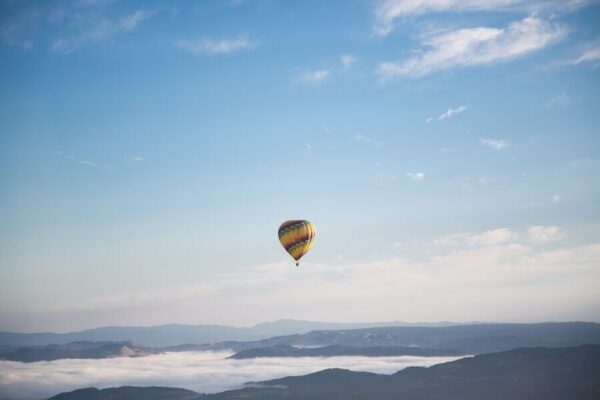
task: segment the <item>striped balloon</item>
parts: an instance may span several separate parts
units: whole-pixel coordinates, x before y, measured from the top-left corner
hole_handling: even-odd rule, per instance
[[[281,225],[278,232],[279,240],[286,251],[297,261],[310,250],[314,242],[316,234],[316,227],[308,221],[304,220],[292,220],[283,222]],[[295,265],[299,265],[298,261]]]

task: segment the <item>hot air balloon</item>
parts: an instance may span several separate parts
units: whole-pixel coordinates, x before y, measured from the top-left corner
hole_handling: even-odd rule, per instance
[[[279,240],[286,251],[297,261],[295,266],[298,266],[300,258],[310,250],[314,242],[316,234],[316,227],[308,221],[304,220],[289,220],[291,221],[286,221],[281,224],[278,231]]]

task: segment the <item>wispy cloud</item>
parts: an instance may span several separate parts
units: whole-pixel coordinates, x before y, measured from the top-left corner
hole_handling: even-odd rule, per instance
[[[176,42],[176,47],[182,50],[195,55],[223,55],[236,53],[238,52],[251,50],[259,46],[256,42],[249,39],[244,36],[240,36],[235,38],[226,38],[216,39],[207,37],[196,40],[191,40],[183,39]]]
[[[100,42],[114,37],[124,33],[133,31],[144,21],[152,17],[156,11],[141,9],[118,19],[103,18],[96,22],[94,28],[88,31],[82,31],[75,35],[55,40],[52,46],[52,50],[64,54],[68,54],[87,44]]]
[[[324,126],[321,127],[321,128],[324,132],[328,133],[332,132],[331,131],[328,127]]]
[[[530,240],[538,244],[542,244],[555,241],[560,239],[560,230],[558,226],[532,226],[528,228],[528,232]]]
[[[315,70],[303,70],[296,75],[295,80],[298,83],[304,85],[319,85],[325,82],[331,75],[331,71],[327,69],[317,69]]]
[[[459,114],[467,110],[467,106],[461,105],[461,106],[454,108],[450,108],[446,111],[442,113],[437,117],[428,117],[426,121],[428,123],[432,122],[434,120],[443,120]]]
[[[115,2],[117,0],[78,0],[76,3],[77,6],[84,7],[98,7],[107,5]]]
[[[406,172],[406,176],[413,181],[418,182],[423,181],[425,178],[426,174],[422,172]]]
[[[566,106],[570,104],[571,100],[565,93],[561,93],[561,94],[551,97],[546,104],[546,106],[551,108],[558,107],[562,107]]]
[[[343,70],[347,70],[351,68],[352,65],[356,62],[356,58],[354,55],[350,54],[342,54],[340,57],[340,61]]]
[[[594,69],[600,66],[600,39],[593,42],[585,44],[580,51],[578,55],[571,59],[563,62],[558,65],[560,66],[575,66],[583,64],[591,64]]]
[[[501,150],[509,146],[509,142],[503,140],[497,139],[485,138],[479,139],[481,144],[486,146],[496,151]]]
[[[504,244],[516,241],[520,237],[517,233],[507,228],[497,228],[499,229],[494,229],[475,234],[470,232],[464,233],[456,233],[443,236],[433,241],[433,245],[442,245],[449,246],[466,245],[470,247],[485,246],[490,246]]]
[[[62,151],[55,151],[54,154],[66,160],[70,160],[68,161],[82,166],[95,168],[106,169],[112,169],[111,165],[104,164],[100,164],[94,161],[87,159],[82,159],[71,154],[67,154]]]
[[[396,62],[384,62],[379,64],[377,72],[383,81],[398,77],[407,77],[418,78],[438,71],[475,66],[486,66],[518,58],[546,47],[556,42],[566,36],[567,30],[562,26],[555,23],[548,22],[536,17],[529,17],[510,24],[504,28],[479,27],[455,30],[425,38],[423,43],[428,49],[404,61]]]
[[[537,14],[543,12],[554,14],[562,12],[570,12],[591,3],[597,0],[546,0],[542,1],[536,0],[381,0],[376,3],[375,12],[375,25],[373,31],[374,36],[386,36],[394,29],[394,25],[397,20],[405,17],[425,14],[429,13],[452,12],[497,11],[524,12],[530,14]]]
[[[383,0],[378,3],[375,9],[375,14],[376,24],[374,30],[374,34],[378,36],[384,36],[390,33],[393,29],[395,20],[406,16],[424,14],[430,12],[455,11],[464,11],[491,10],[517,3],[522,3],[524,0],[419,0]]]
[[[551,199],[552,201],[552,203],[556,204],[560,203],[562,199],[561,195],[557,194],[554,194]]]
[[[130,160],[135,161],[144,161],[144,158],[140,156],[136,156],[138,155],[131,157]]]
[[[354,140],[363,143],[374,146],[381,146],[383,143],[377,140],[365,135],[361,134],[358,134],[354,135]]]
[[[29,9],[25,10],[21,9],[11,10],[9,3],[6,2],[0,6],[8,8],[2,10],[2,14],[0,14],[0,41],[2,45],[14,47],[19,47],[25,50],[32,48],[34,44],[33,39],[35,29],[44,16],[38,9]]]
[[[305,148],[307,151],[311,151],[312,149],[312,145],[309,143],[304,142],[306,143],[303,144]]]

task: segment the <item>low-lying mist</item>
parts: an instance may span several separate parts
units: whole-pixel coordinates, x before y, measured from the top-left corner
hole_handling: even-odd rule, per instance
[[[18,400],[33,400],[44,399],[58,393],[91,386],[102,388],[126,385],[143,386],[166,386],[186,388],[203,393],[217,392],[240,387],[246,382],[272,379],[286,376],[307,374],[332,367],[389,374],[409,366],[427,366],[453,360],[460,357],[415,357],[411,356],[389,357],[363,357],[349,356],[324,358],[318,357],[288,358],[262,358],[242,360],[231,360],[226,358],[233,353],[225,352],[173,352],[139,358],[117,358],[93,360],[74,359],[28,363],[0,361],[0,399],[7,398]]]

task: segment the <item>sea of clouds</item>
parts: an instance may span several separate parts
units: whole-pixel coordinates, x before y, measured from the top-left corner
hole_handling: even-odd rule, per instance
[[[225,352],[171,352],[139,358],[116,358],[93,360],[73,359],[27,363],[0,361],[0,399],[8,398],[16,400],[35,400],[44,399],[61,392],[92,386],[102,388],[126,385],[143,386],[165,386],[186,388],[203,393],[217,392],[241,387],[246,382],[272,379],[286,376],[306,374],[333,367],[387,374],[393,373],[408,366],[428,366],[457,359],[457,357],[417,357],[411,356],[389,357],[371,357],[345,356],[339,357],[263,358],[240,360],[226,359],[233,353]]]

